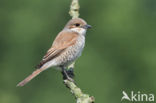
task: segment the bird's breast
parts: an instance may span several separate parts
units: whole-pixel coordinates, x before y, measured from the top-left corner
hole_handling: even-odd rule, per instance
[[[75,59],[80,56],[82,52],[85,45],[85,37],[83,36],[79,36],[77,39],[76,43],[74,44],[76,45],[71,46],[68,51],[70,52],[74,59]]]
[[[80,56],[81,56],[81,54],[83,50],[85,43],[85,38],[82,34],[82,36],[79,36],[77,39],[76,43],[73,45],[67,48],[60,56],[55,59],[55,60],[58,64],[59,65],[64,65],[64,66],[68,65],[74,61]]]
[[[64,64],[68,64],[67,65],[74,61],[80,56],[81,56],[81,54],[83,50],[85,43],[85,37],[83,36],[79,36],[77,39],[76,43],[70,47],[66,49],[65,53],[64,51],[64,57],[63,55],[64,61],[65,62],[67,62]]]
[[[76,50],[78,54],[78,58],[80,56],[82,52],[85,45],[85,38],[82,34],[81,36],[79,36],[77,41],[75,45]]]

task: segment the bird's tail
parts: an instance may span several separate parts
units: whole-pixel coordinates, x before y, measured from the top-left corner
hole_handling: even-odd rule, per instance
[[[18,84],[16,85],[22,87],[23,86],[33,79],[35,77],[45,70],[47,68],[39,68],[41,69],[36,69],[32,74],[27,77],[22,81]]]

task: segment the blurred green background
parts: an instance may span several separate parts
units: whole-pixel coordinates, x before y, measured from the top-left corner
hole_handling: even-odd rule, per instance
[[[86,37],[86,46],[82,55],[78,60],[76,64],[75,71],[76,76],[75,79],[77,84],[84,92],[94,96],[96,99],[96,103],[121,103],[122,91],[125,90],[128,94],[132,91],[144,93],[151,93],[156,94],[156,39],[156,0],[80,0],[80,17],[85,19],[93,28],[88,31]],[[68,13],[71,0],[0,0],[0,103],[75,103],[75,100],[68,89],[64,86],[61,73],[54,69],[50,69],[44,72],[22,88],[17,88],[16,84],[22,80],[32,72],[43,56],[51,45],[58,32],[61,31],[64,26],[67,22],[71,18]]]

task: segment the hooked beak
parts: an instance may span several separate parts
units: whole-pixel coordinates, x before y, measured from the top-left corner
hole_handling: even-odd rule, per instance
[[[92,26],[87,24],[87,25],[82,26],[82,28],[87,29],[91,28]]]

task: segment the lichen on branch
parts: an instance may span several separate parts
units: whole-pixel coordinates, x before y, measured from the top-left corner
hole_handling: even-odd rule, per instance
[[[79,0],[72,0],[72,3],[71,4],[69,13],[72,18],[78,18],[79,16],[79,8],[80,8],[79,4]]]
[[[68,80],[64,80],[65,85],[70,89],[72,94],[76,97],[77,101],[76,103],[94,103],[94,97],[92,96],[87,95],[89,94],[84,94],[81,90],[81,89],[76,86],[75,83],[72,82]]]

